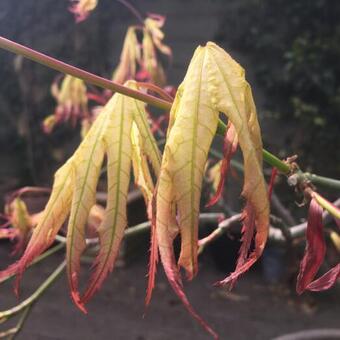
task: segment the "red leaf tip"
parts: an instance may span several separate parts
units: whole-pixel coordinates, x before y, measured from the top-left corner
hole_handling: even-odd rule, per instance
[[[71,297],[76,306],[85,314],[88,314],[87,310],[81,300],[79,293],[76,291],[71,291]]]

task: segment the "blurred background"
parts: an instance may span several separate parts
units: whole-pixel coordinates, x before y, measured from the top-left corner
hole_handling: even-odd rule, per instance
[[[282,158],[295,154],[299,155],[298,162],[303,169],[325,176],[339,177],[340,169],[340,63],[340,2],[335,0],[299,0],[295,1],[267,0],[130,0],[131,4],[143,14],[156,13],[166,16],[165,41],[173,50],[173,61],[167,70],[168,83],[177,87],[183,78],[196,45],[215,41],[230,53],[246,70],[248,79],[253,89],[263,132],[264,147]],[[221,335],[221,339],[270,339],[283,334],[306,329],[339,327],[339,286],[325,293],[296,295],[294,288],[298,265],[302,252],[297,249],[294,254],[287,247],[270,245],[263,261],[243,277],[231,293],[212,287],[212,283],[224,277],[233,268],[239,244],[226,235],[206,250],[201,259],[200,272],[196,280],[187,284],[188,295],[193,304]],[[206,335],[187,314],[173,294],[159,269],[158,282],[151,306],[143,319],[148,237],[127,244],[120,266],[106,281],[103,288],[89,305],[89,316],[82,315],[71,303],[65,277],[58,281],[35,307],[19,339],[175,339],[207,339]],[[50,186],[54,172],[72,153],[79,142],[79,129],[64,125],[58,127],[49,135],[44,134],[41,127],[42,120],[54,111],[55,103],[49,88],[58,75],[55,71],[0,50],[0,165],[0,198],[2,207],[6,193],[27,185]],[[67,0],[0,0],[0,35],[109,79],[118,62],[127,26],[136,24],[136,19],[125,7],[113,0],[99,0],[99,4],[86,21],[76,25]],[[288,209],[297,224],[306,216],[306,208],[298,209],[294,201],[299,199],[283,180],[277,181],[276,192],[284,208]],[[45,263],[39,265],[25,276],[23,295],[32,291],[51,270],[61,257],[56,256]],[[224,201],[232,211],[240,208],[238,200],[240,183],[227,182],[231,189],[225,194]],[[135,223],[145,220],[143,203],[137,201],[130,211],[135,212],[129,219]],[[15,299],[4,293],[10,289],[9,283],[0,294],[2,303],[1,308],[15,304]],[[8,254],[9,244],[2,242],[1,247],[2,268],[10,260]],[[337,198],[337,192],[325,192],[331,201]]]

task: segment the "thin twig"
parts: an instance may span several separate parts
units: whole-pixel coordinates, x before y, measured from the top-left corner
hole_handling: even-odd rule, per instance
[[[276,194],[274,190],[272,193],[271,199],[271,203],[272,205],[275,209],[277,214],[290,226],[296,225],[298,223],[297,222],[288,209],[284,206],[279,198]]]
[[[31,305],[27,307],[26,308],[22,313],[18,322],[15,328],[11,329],[13,330],[13,333],[9,335],[8,340],[14,340],[18,335],[21,331],[24,325],[24,324],[28,317],[30,313],[33,306],[34,305]]]
[[[292,238],[296,238],[304,236],[305,233],[307,228],[307,222],[303,222],[305,223],[298,224],[288,229],[290,233]],[[281,230],[279,229],[270,228],[269,235],[269,239],[273,241],[284,242],[285,238]],[[323,217],[324,223],[327,223],[330,219],[331,215],[327,212],[329,211],[324,211],[323,213]],[[332,204],[338,207],[340,206],[340,199],[338,199]]]
[[[0,36],[0,48],[1,48],[34,61],[63,73],[68,74],[83,80],[88,83],[103,88],[140,100],[151,105],[167,111],[171,110],[172,102],[135,90],[91,73],[56,59]],[[268,151],[263,148],[263,158],[265,162],[276,168],[282,173],[288,175],[290,172],[290,166]],[[309,178],[308,179],[303,172],[299,172],[298,176],[304,180],[309,180],[321,184],[331,186],[336,189],[340,189],[340,180],[325,178],[312,174],[308,174]],[[224,136],[226,131],[226,125],[219,119],[217,134]]]
[[[63,261],[55,270],[40,286],[31,296],[19,304],[14,307],[4,311],[0,312],[0,321],[7,320],[7,319],[16,315],[21,312],[26,308],[34,304],[49,287],[60,277],[66,265],[66,261]]]
[[[221,236],[229,229],[235,224],[240,224],[241,214],[237,214],[228,218],[221,222],[218,226],[211,234],[204,238],[200,240],[199,241],[199,254],[203,251],[207,244],[208,244],[214,241]]]

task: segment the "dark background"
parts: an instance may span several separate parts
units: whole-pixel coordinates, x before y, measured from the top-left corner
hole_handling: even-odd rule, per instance
[[[168,82],[176,86],[181,82],[195,47],[209,40],[216,41],[244,66],[254,91],[263,133],[265,147],[282,157],[298,153],[301,167],[322,175],[338,177],[340,168],[339,138],[340,90],[340,3],[334,0],[292,1],[229,0],[225,1],[186,0],[131,1],[142,13],[153,12],[166,15],[165,41],[172,48],[174,56],[173,63],[168,72]],[[95,298],[87,318],[80,314],[68,299],[66,279],[60,280],[34,309],[19,339],[173,339],[177,336],[183,339],[205,339],[205,335],[177,302],[162,276],[147,317],[142,320],[146,265],[146,256],[141,253],[139,260],[129,261],[105,282],[104,289]],[[53,173],[73,151],[79,141],[79,132],[68,127],[61,127],[48,137],[41,132],[41,120],[53,111],[55,103],[50,94],[50,85],[57,75],[54,71],[0,50],[0,145],[0,196],[23,185],[50,185]],[[268,287],[258,270],[246,275],[236,288],[234,297],[210,286],[224,275],[208,253],[201,262],[201,275],[187,288],[192,302],[220,333],[222,338],[241,339],[253,338],[266,339],[291,331],[309,328],[338,326],[339,307],[334,303],[339,292],[335,289],[327,293],[297,298],[292,291],[293,284],[288,278],[280,289]],[[100,0],[97,8],[85,22],[75,25],[72,14],[67,11],[69,3],[65,0],[0,0],[0,34],[42,52],[109,78],[118,60],[127,26],[137,22],[123,6],[113,0]],[[40,265],[25,278],[24,285],[29,290],[37,286],[43,276],[50,272],[55,259],[48,264]],[[283,202],[294,211],[294,196],[284,183],[279,184],[278,191]],[[15,302],[0,292],[0,297],[9,305]],[[229,253],[224,248],[218,261]],[[336,193],[329,192],[327,197],[335,199]],[[305,216],[305,210],[297,214]]]

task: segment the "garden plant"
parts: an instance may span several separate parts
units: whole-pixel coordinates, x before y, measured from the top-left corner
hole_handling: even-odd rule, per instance
[[[195,49],[182,83],[176,89],[167,85],[166,67],[175,57],[166,42],[162,28],[166,18],[157,14],[142,15],[127,2],[120,0],[136,18],[136,25],[128,27],[119,61],[109,80],[50,57],[0,36],[0,47],[65,74],[52,84],[51,91],[57,103],[55,111],[42,122],[42,128],[46,134],[53,134],[60,124],[80,125],[82,141],[71,157],[56,171],[52,188],[28,187],[19,189],[10,195],[6,203],[0,237],[15,240],[14,253],[21,255],[19,260],[0,272],[0,281],[4,282],[16,275],[14,292],[19,296],[19,286],[25,270],[60,250],[65,250],[66,258],[32,295],[13,308],[0,312],[0,321],[6,321],[18,315],[18,325],[2,333],[2,336],[14,337],[19,333],[32,307],[66,269],[72,300],[83,313],[87,313],[86,305],[100,288],[115,265],[123,238],[140,231],[150,229],[150,255],[145,304],[150,304],[156,278],[157,266],[161,263],[170,285],[187,310],[213,338],[218,338],[218,334],[199,314],[190,303],[185,293],[182,281],[182,268],[187,279],[192,280],[198,272],[198,256],[205,248],[233,225],[242,222],[242,239],[235,270],[215,284],[231,289],[240,277],[247,272],[262,255],[268,238],[280,240],[305,235],[306,246],[296,284],[297,293],[326,290],[335,285],[340,275],[340,262],[319,275],[326,252],[323,221],[324,214],[332,215],[334,223],[331,227],[333,238],[339,243],[340,213],[338,200],[333,204],[317,192],[319,187],[340,190],[340,181],[305,172],[298,165],[296,155],[282,160],[263,148],[261,133],[251,87],[247,81],[244,69],[225,51],[212,41]],[[274,229],[281,221],[270,213],[270,204],[276,176],[285,176],[288,184],[298,192],[309,209],[307,222],[301,227]],[[210,200],[204,203],[208,208],[217,204],[223,193],[226,176],[234,166],[242,173],[244,210],[230,217],[220,213],[202,213],[201,191],[209,173],[212,192]],[[128,193],[131,188],[131,177],[142,193],[149,221],[136,226],[127,226]],[[70,9],[78,22],[85,21],[97,5],[97,0],[80,0],[72,2]],[[25,197],[36,193],[50,194],[44,211],[32,214],[26,206]],[[92,273],[84,291],[79,288],[82,257],[94,253]],[[207,218],[216,224],[216,229],[205,238],[199,239],[199,224]],[[107,182],[106,204],[103,208],[97,201],[98,180]],[[273,169],[267,186],[263,170],[263,161]],[[223,152],[217,152],[212,146],[214,139],[223,139]],[[239,164],[232,157],[239,149],[243,154],[243,164]],[[220,159],[211,166],[210,153],[216,153]],[[177,238],[181,241],[179,255],[174,249],[174,243]],[[66,222],[67,236],[60,232]],[[161,115],[154,113],[154,108],[163,111]]]

